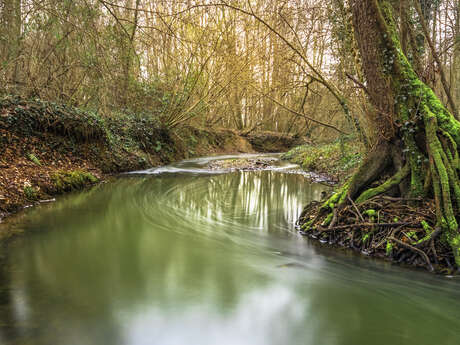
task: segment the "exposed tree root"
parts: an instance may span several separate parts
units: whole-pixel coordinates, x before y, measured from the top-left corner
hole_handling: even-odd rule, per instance
[[[455,259],[450,246],[446,238],[439,236],[442,232],[439,228],[435,230],[433,228],[437,222],[435,205],[433,200],[409,199],[380,196],[375,196],[361,203],[347,203],[337,210],[336,224],[332,227],[325,225],[332,212],[325,212],[325,204],[317,203],[311,204],[305,208],[299,221],[302,234],[332,245],[337,245],[359,251],[366,255],[386,258],[391,261],[417,267],[422,267],[440,273],[451,274],[455,269],[453,263]],[[417,200],[417,206],[413,201]]]
[[[377,142],[353,177],[323,204],[310,207],[304,211],[301,222],[304,233],[321,240],[353,248],[358,248],[363,252],[379,256],[386,256],[396,261],[437,270],[460,269],[460,235],[458,223],[460,219],[460,123],[443,105],[431,89],[419,79],[402,49],[398,37],[398,27],[393,16],[394,7],[389,0],[355,0],[351,2],[358,46],[360,50],[370,99],[375,111],[368,114],[377,131]],[[398,199],[389,200],[384,194],[402,197]]]

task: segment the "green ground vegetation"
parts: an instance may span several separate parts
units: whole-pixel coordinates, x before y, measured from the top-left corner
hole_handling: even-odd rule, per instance
[[[75,170],[67,171],[61,170],[56,172],[52,176],[52,180],[57,192],[59,193],[83,189],[84,187],[98,182],[98,178],[89,172],[81,170]]]
[[[185,125],[170,128],[164,127],[153,113],[145,112],[139,113],[121,112],[117,114],[106,114],[89,109],[82,109],[67,105],[36,99],[27,99],[17,96],[0,96],[0,215],[17,210],[29,202],[50,199],[52,195],[82,188],[93,184],[105,175],[134,170],[140,170],[195,156],[222,153],[253,152],[250,141],[240,135],[236,131],[227,129],[201,128]]]
[[[319,173],[328,175],[341,180],[349,176],[358,167],[362,160],[364,147],[352,138],[342,138],[330,143],[314,145],[309,144],[296,147],[283,155],[282,159],[287,160],[300,165],[305,171],[314,171]]]

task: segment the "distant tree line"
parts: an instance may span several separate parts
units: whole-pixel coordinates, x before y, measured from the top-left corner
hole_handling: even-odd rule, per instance
[[[188,123],[210,127],[228,127],[246,131],[257,129],[273,130],[323,138],[335,137],[339,133],[357,133],[364,142],[372,137],[372,129],[364,115],[369,107],[351,22],[350,4],[345,0],[237,0],[231,1],[193,0],[3,0],[0,5],[0,93],[61,102],[97,111],[108,116],[116,116],[117,112],[135,112],[157,117],[166,128]],[[404,6],[405,1],[397,1],[400,16],[401,44],[413,53],[420,74],[452,112],[457,113],[460,102],[460,68],[459,3],[455,0],[419,0],[421,16],[413,6]]]

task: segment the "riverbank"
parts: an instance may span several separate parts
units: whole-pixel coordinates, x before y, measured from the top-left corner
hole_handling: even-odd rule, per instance
[[[0,220],[9,214],[18,211],[25,206],[47,201],[59,194],[84,188],[102,181],[110,175],[127,171],[144,169],[202,155],[255,152],[252,141],[259,151],[286,150],[291,146],[299,143],[297,138],[280,138],[271,133],[253,134],[244,137],[234,130],[222,129],[208,129],[185,126],[176,127],[171,129],[163,128],[154,118],[140,114],[118,114],[112,117],[104,117],[99,114],[60,104],[38,100],[26,100],[16,97],[0,98],[0,189]]]
[[[452,275],[457,269],[452,251],[446,240],[436,228],[436,207],[433,199],[405,199],[391,195],[378,195],[361,203],[353,203],[338,210],[326,202],[313,202],[305,207],[298,221],[300,232],[323,245],[350,250],[365,256],[379,258],[400,265],[426,269],[432,272]],[[303,169],[327,175],[339,186],[344,185],[361,163],[363,150],[352,141],[347,140],[321,145],[306,145],[294,148],[282,156],[282,158],[301,165]],[[340,201],[332,196],[329,202],[337,203]],[[390,176],[381,176],[382,183]],[[339,196],[340,186],[333,195]]]
[[[158,344],[201,344],[275,345],[292,344],[319,345],[330,342],[358,344],[371,340],[374,345],[382,345],[390,342],[408,345],[432,344],[453,345],[460,331],[460,311],[454,301],[460,294],[460,281],[397,268],[375,260],[364,260],[343,251],[312,245],[295,234],[294,223],[304,205],[318,198],[325,189],[322,185],[307,183],[302,175],[267,171],[244,173],[207,173],[209,160],[201,159],[172,164],[169,171],[147,171],[142,175],[120,178],[80,193],[72,193],[51,204],[24,212],[0,226],[24,231],[25,236],[19,237],[6,248],[0,244],[1,300],[1,345],[32,344],[36,345],[73,344],[79,338],[83,344],[143,344],[142,339],[155,339]],[[241,324],[246,320],[252,320],[249,326]],[[207,324],[205,335],[201,326]]]
[[[281,159],[300,165],[302,169],[308,172],[314,172],[322,175],[328,177],[328,180],[337,183],[344,181],[357,169],[362,160],[364,149],[356,140],[348,139],[337,140],[331,143],[319,144],[308,144],[295,147],[281,156]]]

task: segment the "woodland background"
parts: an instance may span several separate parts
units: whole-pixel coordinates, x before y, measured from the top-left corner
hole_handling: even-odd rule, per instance
[[[0,94],[11,94],[63,103],[94,111],[105,116],[115,116],[121,112],[154,118],[164,127],[171,128],[183,123],[204,127],[224,127],[247,131],[257,129],[283,132],[315,138],[319,141],[327,141],[341,133],[352,134],[357,132],[364,142],[372,145],[372,124],[366,123],[364,114],[368,107],[354,39],[350,13],[346,0],[319,1],[315,0],[195,1],[157,0],[1,0],[0,9]],[[460,102],[460,9],[458,0],[421,1],[424,20],[434,47],[434,54],[424,36],[421,18],[413,10],[401,8],[400,16],[407,16],[406,24],[415,28],[415,35],[402,35],[402,43],[416,48],[422,57],[422,78],[437,94],[453,113],[457,113]],[[449,92],[457,109],[453,109],[447,98]],[[441,69],[445,75],[446,84],[441,82]],[[320,123],[329,124],[336,128],[326,127]]]

